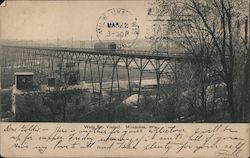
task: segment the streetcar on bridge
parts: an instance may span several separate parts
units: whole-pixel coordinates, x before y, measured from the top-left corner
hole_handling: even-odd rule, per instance
[[[117,48],[117,44],[114,42],[99,42],[94,44],[94,49],[97,50],[106,50],[115,51]]]

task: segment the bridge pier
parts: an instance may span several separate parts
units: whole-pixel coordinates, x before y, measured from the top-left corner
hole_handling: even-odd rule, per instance
[[[139,87],[138,91],[138,95],[137,104],[141,103],[140,102],[141,86],[141,83],[143,72],[142,59],[140,59],[139,72],[140,70],[139,79],[139,85],[138,89]]]
[[[58,66],[59,64],[59,76],[60,80],[62,80],[62,76],[63,62],[63,58],[62,56],[61,61],[60,59]]]
[[[133,95],[132,94],[131,85],[130,77],[129,66],[132,61],[131,59],[129,62],[127,57],[124,62],[125,62],[125,65],[127,73],[128,85],[129,92],[129,96]]]
[[[92,63],[96,63],[99,83],[99,101],[99,105],[101,104],[100,101],[103,90],[103,86],[104,70],[106,65],[112,65],[111,73],[111,83],[109,89],[110,96],[109,101],[112,105],[112,99],[114,96],[114,83],[116,79],[118,91],[117,90],[119,98],[121,98],[122,94],[121,90],[122,86],[120,77],[122,73],[119,73],[120,69],[118,62],[120,62],[120,59],[125,63],[124,68],[125,76],[127,79],[128,93],[130,97],[133,93],[133,89],[131,83],[131,77],[134,77],[132,72],[130,66],[135,64],[137,69],[139,70],[139,77],[138,94],[137,103],[140,104],[140,95],[144,92],[142,88],[143,84],[143,77],[146,73],[145,69],[150,62],[154,68],[149,71],[153,71],[157,84],[154,94],[156,94],[155,100],[155,104],[158,105],[158,103],[161,98],[161,81],[163,70],[164,72],[167,66],[173,63],[166,63],[169,61],[175,61],[175,65],[178,60],[184,60],[183,56],[171,56],[162,54],[161,56],[152,54],[149,52],[142,51],[140,52],[126,50],[126,51],[121,50],[111,51],[99,51],[92,49],[77,49],[69,48],[71,49],[63,48],[47,48],[21,47],[8,47],[4,47],[9,51],[13,51],[17,54],[18,58],[18,62],[22,62],[21,66],[28,65],[30,69],[37,70],[44,73],[45,72],[49,75],[54,76],[54,64],[57,64],[56,70],[60,69],[59,70],[59,76],[60,80],[66,82],[66,73],[70,68],[65,67],[65,63],[73,62],[77,65],[74,65],[74,71],[76,68],[77,79],[80,80],[81,62],[84,66],[83,79],[84,81],[89,80],[90,76],[92,92],[95,92],[95,80],[93,72],[93,68],[95,68],[95,64]],[[176,84],[177,89],[177,76],[175,76]],[[90,73],[89,77],[86,75]],[[176,96],[178,92],[176,89]]]
[[[80,79],[80,61],[77,61],[77,80],[79,83]]]
[[[133,95],[132,94],[131,87],[130,78],[129,67],[128,69],[129,65],[126,65],[127,74],[128,84],[129,92],[129,96]]]
[[[85,61],[84,71],[84,75],[83,80],[86,81],[86,73],[87,61]]]
[[[89,62],[90,66],[90,71],[91,79],[92,89],[93,94],[95,91],[93,80],[92,67],[91,61]]]
[[[117,84],[118,92],[119,100],[121,96],[120,91],[119,77],[118,70],[118,66],[116,66],[116,78]]]
[[[114,77],[115,69],[117,69],[117,65],[120,60],[120,58],[117,59],[113,58],[112,59],[111,63],[112,61],[112,70],[111,81],[110,96],[110,105],[112,103],[113,91]]]
[[[97,61],[98,74],[99,82],[99,91],[100,95],[99,93],[99,100],[98,105],[99,107],[101,103],[102,91],[102,84],[104,69],[104,64],[102,64],[101,70],[101,74],[100,72],[100,68],[99,61]]]
[[[160,101],[160,75],[161,77],[160,72],[158,67],[155,71],[156,71],[156,76],[157,84],[156,97],[156,107],[158,104],[159,99]]]
[[[111,82],[110,96],[110,105],[112,103],[112,99],[113,87],[114,74],[115,70],[115,65],[113,65],[112,69]]]

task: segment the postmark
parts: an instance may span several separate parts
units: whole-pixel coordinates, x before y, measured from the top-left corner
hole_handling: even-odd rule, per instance
[[[0,7],[5,7],[7,3],[5,0],[0,0]]]
[[[115,42],[119,49],[120,48],[128,48],[132,46],[138,37],[139,33],[139,29],[138,20],[132,13],[122,8],[112,8],[107,11],[102,15],[99,18],[96,27],[96,33],[98,38],[100,42]]]

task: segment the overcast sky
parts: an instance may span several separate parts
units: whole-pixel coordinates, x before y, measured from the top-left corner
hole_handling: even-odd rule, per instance
[[[123,8],[127,10],[133,14],[138,18],[138,23],[140,27],[140,34],[138,38],[144,39],[145,33],[145,27],[147,19],[146,13],[149,6],[148,1],[144,1],[139,1],[72,1],[37,1],[39,2],[31,1],[8,1],[7,7],[0,7],[0,38],[3,39],[38,40],[46,40],[47,38],[50,40],[54,40],[58,38],[67,40],[72,38],[72,37],[76,40],[90,40],[91,36],[93,36],[93,39],[97,39],[96,34],[96,25],[99,18],[103,13],[112,8]]]

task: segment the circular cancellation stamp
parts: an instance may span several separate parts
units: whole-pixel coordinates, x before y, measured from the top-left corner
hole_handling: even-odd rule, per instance
[[[137,18],[127,10],[120,8],[112,8],[114,9],[110,9],[107,11],[101,16],[99,18],[98,22],[96,26],[96,30],[97,36],[101,43],[102,42],[115,42],[119,49],[120,48],[128,48],[132,46],[136,40],[139,34],[139,26],[137,22]]]

